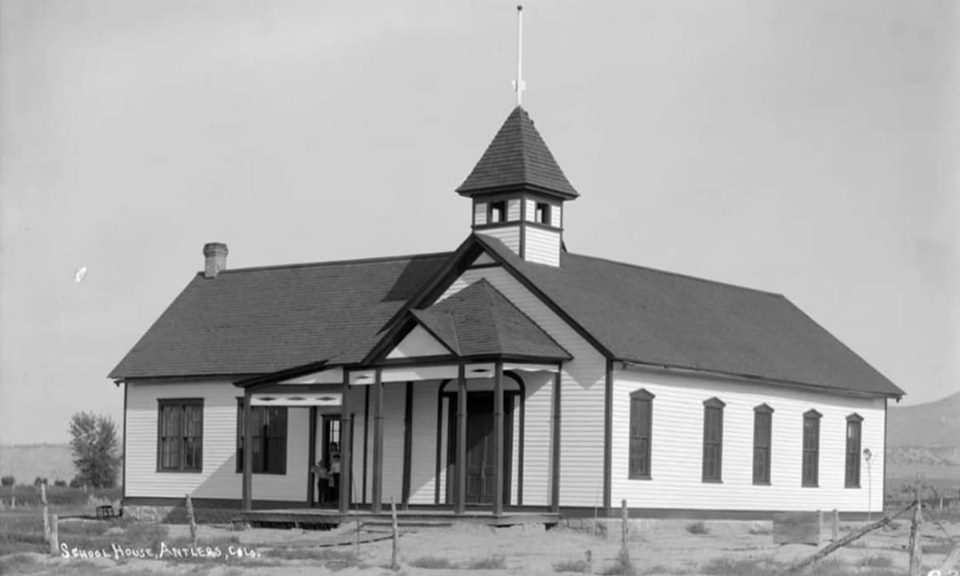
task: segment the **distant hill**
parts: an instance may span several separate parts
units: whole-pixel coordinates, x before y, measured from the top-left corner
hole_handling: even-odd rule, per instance
[[[960,449],[960,392],[939,400],[928,403],[911,406],[899,406],[892,404],[888,411],[888,446],[895,447],[952,448]]]
[[[36,477],[46,477],[51,484],[56,480],[63,480],[69,482],[76,474],[72,459],[71,451],[68,444],[36,444],[30,445],[0,446],[0,476],[14,475],[17,484],[32,484]]]
[[[911,482],[918,477],[951,487],[960,487],[960,392],[937,401],[911,406],[901,406],[891,405],[888,410],[888,437],[887,454],[888,460],[887,477],[894,483],[901,481]]]

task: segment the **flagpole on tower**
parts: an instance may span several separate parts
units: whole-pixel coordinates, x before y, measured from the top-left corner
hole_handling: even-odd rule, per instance
[[[518,25],[518,36],[517,41],[518,45],[517,60],[517,78],[514,84],[517,97],[517,106],[522,106],[522,93],[525,89],[525,84],[523,80],[522,71],[523,36],[523,18],[522,13],[523,9],[522,5],[517,5]]]

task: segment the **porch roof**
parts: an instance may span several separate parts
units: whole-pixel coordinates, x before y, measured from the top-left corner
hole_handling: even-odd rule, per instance
[[[429,331],[457,356],[462,357],[492,356],[529,357],[543,359],[567,360],[573,357],[487,281],[482,279],[453,295],[426,309],[411,311],[412,315]]]

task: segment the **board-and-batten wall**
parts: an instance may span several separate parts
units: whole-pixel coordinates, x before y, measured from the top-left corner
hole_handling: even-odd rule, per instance
[[[560,506],[602,506],[603,466],[603,429],[605,366],[605,358],[569,325],[502,267],[466,270],[438,300],[444,299],[483,277],[570,353],[575,359],[564,364],[561,380],[562,402]],[[524,505],[544,505],[549,503],[551,459],[551,420],[549,416],[552,383],[545,383],[528,395],[525,436],[524,489]]]
[[[756,384],[635,369],[616,370],[614,378],[612,468],[612,501],[628,500],[630,507],[738,510],[802,510],[833,509],[862,512],[868,510],[868,496],[871,510],[882,511],[885,402],[882,398],[858,398]],[[651,480],[629,479],[629,424],[630,394],[643,388],[652,394]],[[715,396],[726,404],[723,410],[722,483],[702,483],[703,402]],[[754,408],[764,403],[773,408],[770,485],[753,485],[753,442]],[[873,487],[869,489],[867,462],[861,461],[860,488],[845,488],[846,418],[854,412],[863,418],[861,448],[870,448],[874,456],[870,464]],[[803,414],[812,408],[820,412],[819,487],[801,487]]]
[[[242,491],[242,474],[236,471],[237,398],[243,394],[232,383],[221,381],[195,381],[179,383],[155,383],[134,381],[127,384],[127,431],[125,461],[126,473],[125,497],[158,497],[181,498],[188,493],[193,497],[239,499]],[[201,472],[157,472],[158,399],[203,399],[203,447]],[[287,474],[253,474],[252,492],[254,500],[306,501],[307,489],[309,408],[288,409]]]

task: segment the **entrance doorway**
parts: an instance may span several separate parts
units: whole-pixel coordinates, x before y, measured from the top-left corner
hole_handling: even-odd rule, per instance
[[[466,480],[465,503],[472,505],[492,505],[495,487],[494,460],[495,437],[494,430],[494,402],[493,393],[488,391],[477,391],[467,393],[466,468]],[[512,468],[513,409],[516,403],[517,393],[504,391],[504,433],[503,460],[504,504],[510,504],[510,483]],[[448,501],[453,502],[455,472],[457,462],[456,443],[457,433],[456,400],[455,394],[449,404],[448,427],[448,468]]]
[[[339,414],[322,414],[318,425],[319,430],[315,430],[313,434],[321,436],[318,448],[319,454],[315,455],[316,462],[312,469],[314,479],[316,483],[316,495],[317,503],[321,506],[336,506],[339,501],[340,479],[340,464],[342,440],[341,418]]]

